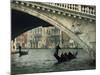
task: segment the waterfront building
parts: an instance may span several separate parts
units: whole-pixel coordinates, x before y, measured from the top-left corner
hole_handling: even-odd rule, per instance
[[[20,44],[22,48],[55,48],[58,44],[62,47],[60,48],[73,48],[78,47],[78,44],[69,37],[68,35],[57,28],[53,26],[45,27],[40,26],[40,27],[35,28],[20,35],[21,36],[16,37],[16,46],[17,48]]]

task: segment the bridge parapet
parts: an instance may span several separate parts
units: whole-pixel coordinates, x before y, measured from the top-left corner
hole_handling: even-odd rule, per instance
[[[51,13],[51,12],[54,13],[61,15],[66,15],[75,17],[79,17],[79,19],[85,18],[91,20],[89,21],[95,20],[96,15],[95,14],[95,9],[96,11],[95,6],[89,6],[83,5],[71,4],[67,4],[53,3],[45,3],[35,2],[31,2],[23,1],[25,2],[21,1],[13,1],[12,3],[25,6],[27,7],[34,8],[44,11],[46,10],[47,11]]]
[[[62,8],[67,10],[79,12],[83,13],[94,16],[96,15],[96,11],[95,13],[96,9],[95,6],[83,5],[73,4],[69,4],[61,3],[63,4],[59,3],[43,3],[45,4],[57,7]]]

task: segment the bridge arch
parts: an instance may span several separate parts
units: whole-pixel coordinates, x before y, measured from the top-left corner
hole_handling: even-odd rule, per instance
[[[39,18],[47,22],[56,27],[64,32],[68,35],[69,35],[69,37],[75,41],[79,44],[80,44],[81,47],[89,53],[89,50],[91,50],[91,47],[84,42],[84,41],[79,38],[79,36],[75,35],[71,30],[66,27],[60,22],[45,14],[41,13],[38,11],[32,9],[28,7],[26,7],[22,5],[18,6],[20,5],[16,5],[12,4],[11,8],[12,6],[12,9],[24,12],[31,15]]]

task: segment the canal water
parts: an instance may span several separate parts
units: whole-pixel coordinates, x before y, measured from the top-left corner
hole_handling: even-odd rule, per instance
[[[19,54],[12,54],[11,57],[11,73],[12,75],[19,74],[25,74],[36,73],[51,72],[66,71],[81,70],[86,70],[95,69],[95,66],[94,65],[90,65],[89,55],[88,56],[87,52],[81,49],[64,49],[60,50],[59,55],[63,52],[63,53],[66,52],[68,53],[69,51],[73,53],[75,53],[77,50],[78,52],[77,58],[70,61],[59,64],[55,64],[57,61],[54,57],[53,55],[55,50],[53,49],[21,49],[24,51],[28,51],[28,55],[24,55],[20,57],[19,58]]]

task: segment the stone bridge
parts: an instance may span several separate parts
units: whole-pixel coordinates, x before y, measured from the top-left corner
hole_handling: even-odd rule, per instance
[[[83,5],[71,4],[67,4],[51,3],[46,3],[36,2],[20,1],[12,1],[11,4],[11,9],[12,9],[24,12],[31,15],[39,18],[45,21],[58,28],[62,31],[66,33],[71,38],[76,42],[85,50],[89,53],[90,53],[90,50],[95,50],[96,38],[96,13],[95,15],[96,8],[95,6]],[[14,32],[13,35],[16,35],[16,36],[12,37],[14,38],[17,36],[16,34],[16,32]],[[21,31],[18,32],[22,33]],[[32,27],[34,28],[33,25]],[[25,29],[21,29],[23,30]],[[24,32],[26,31],[22,31]]]

